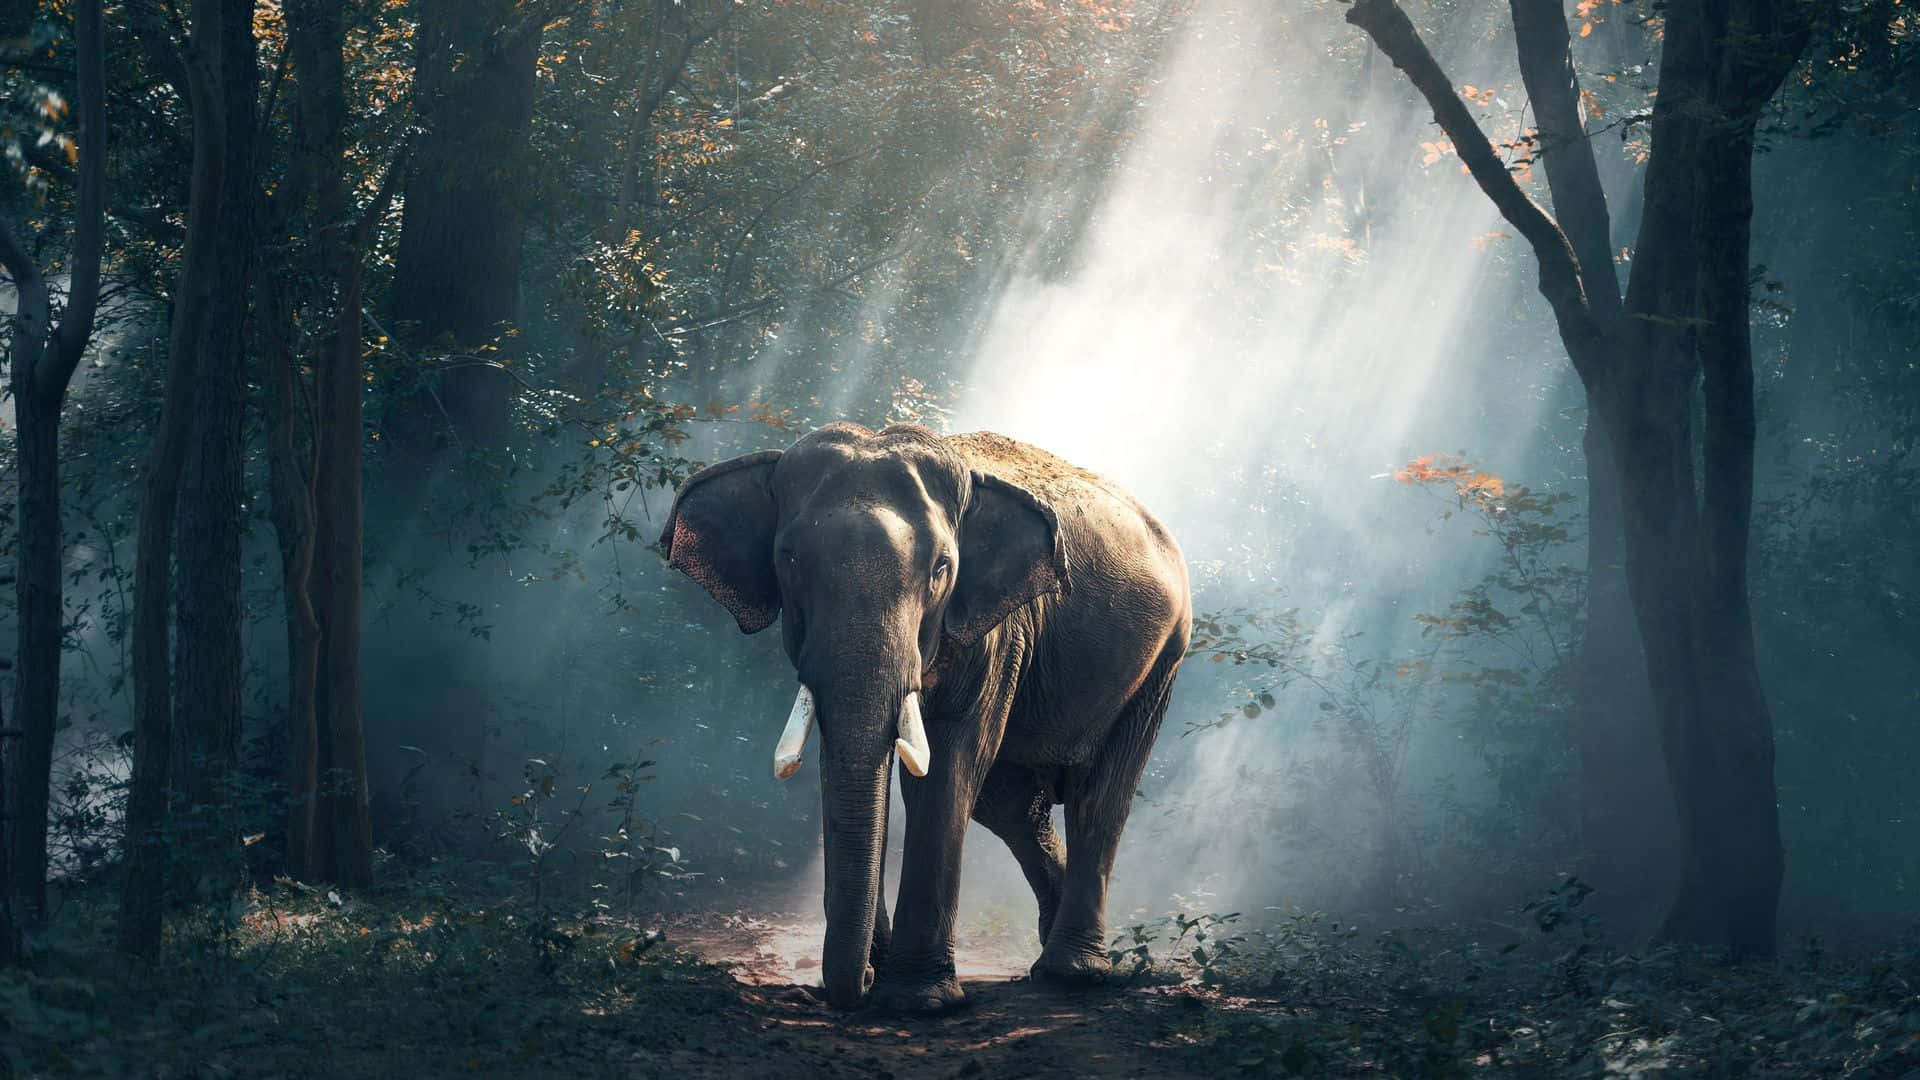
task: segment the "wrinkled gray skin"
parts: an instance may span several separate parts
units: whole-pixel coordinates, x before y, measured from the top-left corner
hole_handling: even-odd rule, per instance
[[[681,486],[661,541],[672,565],[702,584],[750,634],[781,620],[784,649],[817,703],[825,853],[824,986],[834,1006],[872,1003],[899,1011],[938,1012],[964,1002],[954,965],[954,930],[962,839],[970,816],[1007,842],[1036,894],[1043,951],[1031,969],[1034,978],[1083,983],[1106,975],[1105,895],[1115,849],[1189,639],[1192,606],[1179,546],[1149,513],[1116,486],[1041,451],[989,433],[945,437],[904,424],[876,432],[836,423],[807,435],[787,450],[751,454],[707,468]],[[921,690],[932,763],[924,779],[901,772],[906,825],[902,879],[890,934],[882,896],[882,856],[897,717],[906,694]],[[1065,805],[1065,849],[1050,823],[1055,803]],[[769,716],[769,749],[780,721]]]

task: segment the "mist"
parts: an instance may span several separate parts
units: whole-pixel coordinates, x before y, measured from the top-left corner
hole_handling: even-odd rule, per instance
[[[1612,958],[1658,943],[1684,854],[1633,615],[1601,631],[1591,586],[1627,588],[1618,536],[1589,537],[1588,402],[1527,245],[1493,206],[1420,93],[1334,0],[1146,0],[972,12],[950,4],[720,6],[653,8],[594,5],[539,26],[527,43],[525,130],[476,126],[454,153],[428,144],[465,114],[413,84],[428,15],[394,4],[356,24],[341,189],[363,210],[364,549],[358,667],[377,875],[495,912],[577,910],[582,924],[629,937],[616,969],[665,939],[755,985],[821,987],[824,859],[818,740],[793,779],[775,781],[770,758],[798,682],[775,631],[745,636],[712,596],[665,561],[660,540],[679,483],[699,467],[792,442],[830,421],[1002,433],[1109,478],[1130,491],[1178,540],[1191,580],[1196,629],[1119,845],[1105,909],[1115,957],[1146,940],[1195,987],[1217,973],[1166,952],[1203,918],[1271,944],[1324,921],[1370,938],[1437,926],[1472,942],[1539,942],[1564,921]],[[1913,55],[1905,22],[1856,50],[1827,24],[1756,126],[1750,339],[1757,429],[1747,578],[1785,859],[1777,939],[1868,950],[1910,933],[1920,818],[1913,787],[1915,429],[1913,90],[1874,65]],[[63,413],[67,587],[49,874],[75,892],[118,878],[133,738],[132,589],[146,448],[160,427],[179,235],[138,239],[131,210],[115,223],[106,316]],[[297,723],[272,379],[317,391],[335,291],[253,302],[238,364],[241,702],[233,772],[246,888],[327,896],[280,873]],[[1664,24],[1625,3],[1567,6],[1580,114],[1607,202],[1615,281],[1635,271]],[[1441,2],[1410,14],[1521,191],[1555,211],[1507,6]],[[1032,888],[1002,841],[975,823],[963,846],[956,966],[963,980],[1023,978],[1041,947]],[[467,224],[475,235],[514,234],[511,259],[434,260],[402,266],[410,214],[495,185],[507,193]],[[406,310],[408,280],[470,285],[496,307],[480,332]],[[297,123],[263,113],[262,194],[296,166]],[[186,205],[186,180],[145,164],[150,191],[116,172],[117,207]],[[1650,823],[1631,860],[1600,840],[1612,802]],[[884,883],[896,909],[907,813],[893,783]],[[1639,725],[1603,755],[1586,724],[1614,699]],[[1689,438],[1715,430],[1698,375],[1688,375]],[[1592,681],[1601,654],[1640,664],[1634,684]],[[255,254],[269,280],[309,222]],[[318,409],[293,424],[315,463],[324,444]],[[0,503],[0,556],[17,546],[11,502]],[[59,199],[32,204],[40,225],[75,211]],[[519,115],[505,99],[465,105],[473,115]],[[1709,451],[1693,445],[1690,483],[1710,474]],[[0,400],[0,434],[17,430],[12,397]],[[277,22],[261,47],[292,55]],[[249,337],[285,314],[285,339]]]

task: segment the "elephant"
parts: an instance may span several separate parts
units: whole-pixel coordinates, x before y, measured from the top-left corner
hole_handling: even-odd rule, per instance
[[[818,727],[825,853],[823,987],[830,1005],[937,1014],[965,1003],[953,960],[962,840],[971,817],[1009,846],[1037,898],[1042,952],[1030,969],[1034,979],[1076,984],[1099,982],[1109,971],[1104,908],[1116,848],[1191,635],[1191,595],[1184,558],[1173,537],[1145,508],[1112,482],[1028,445],[989,432],[946,436],[912,424],[870,429],[842,421],[809,432],[786,449],[746,454],[695,472],[677,491],[659,543],[669,563],[706,589],[749,635],[780,621],[782,643],[801,685],[775,755],[776,776],[793,774],[810,731]],[[894,757],[898,756],[906,821],[901,879],[890,928],[881,878]],[[1055,804],[1064,805],[1065,848],[1052,825]]]

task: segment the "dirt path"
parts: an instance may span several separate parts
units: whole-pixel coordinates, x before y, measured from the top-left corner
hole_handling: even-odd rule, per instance
[[[754,915],[688,914],[669,919],[665,931],[673,946],[727,970],[733,981],[732,1005],[689,1019],[686,1045],[650,1055],[638,1071],[652,1075],[691,1077],[751,1076],[974,1077],[1194,1077],[1218,1075],[1231,1064],[1205,1035],[1209,1013],[1275,1007],[1276,1003],[1163,984],[1071,991],[1030,983],[1021,972],[1027,961],[1002,944],[961,939],[961,973],[970,1000],[966,1008],[945,1018],[907,1018],[868,1011],[844,1013],[827,1008],[817,992],[821,923],[792,912]]]

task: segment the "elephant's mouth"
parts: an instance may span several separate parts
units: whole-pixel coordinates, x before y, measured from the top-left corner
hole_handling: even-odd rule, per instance
[[[815,725],[817,710],[812,691],[803,683],[797,694],[786,724],[774,751],[773,773],[777,780],[786,780],[796,773],[802,764],[804,746]],[[924,726],[919,691],[905,695],[896,718],[894,750],[907,770],[916,777],[925,777],[931,764],[931,752]]]

